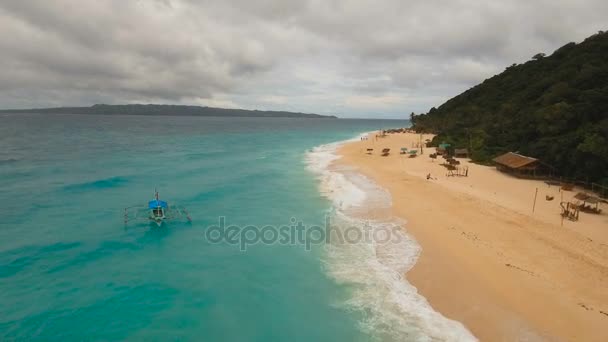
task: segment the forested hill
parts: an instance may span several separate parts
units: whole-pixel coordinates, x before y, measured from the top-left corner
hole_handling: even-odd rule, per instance
[[[279,117],[302,118],[337,118],[334,116],[329,116],[281,111],[267,111],[217,108],[196,106],[143,104],[116,105],[97,104],[90,107],[65,107],[36,109],[6,110],[0,110],[0,113],[31,113],[54,114],[86,114],[109,115],[157,115],[180,116],[207,116],[230,117]]]
[[[578,44],[569,43],[558,49],[550,57],[540,53],[524,64],[510,66],[503,72],[451,99],[437,108],[433,108],[426,114],[413,116],[413,126],[416,131],[439,133],[432,143],[449,142],[460,148],[471,148],[474,161],[485,162],[504,152],[515,151],[537,158],[554,167],[561,176],[585,180],[608,183],[608,32],[600,32]]]

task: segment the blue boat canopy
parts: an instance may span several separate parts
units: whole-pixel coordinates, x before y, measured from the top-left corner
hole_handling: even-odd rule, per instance
[[[166,208],[168,207],[167,202],[160,200],[153,200],[149,202],[149,209],[155,209],[159,207]]]

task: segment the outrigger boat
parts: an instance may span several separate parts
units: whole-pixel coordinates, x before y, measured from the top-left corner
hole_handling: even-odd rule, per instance
[[[192,222],[190,215],[184,207],[176,206],[169,206],[167,202],[159,199],[159,193],[155,189],[155,198],[148,202],[147,208],[139,206],[132,206],[124,209],[124,223],[127,224],[131,221],[138,220],[144,220],[156,223],[159,228],[165,221],[185,218],[188,222]]]

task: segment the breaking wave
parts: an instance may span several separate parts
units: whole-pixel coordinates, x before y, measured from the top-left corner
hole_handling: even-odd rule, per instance
[[[460,323],[449,319],[433,309],[424,297],[417,293],[417,289],[405,280],[405,274],[415,264],[421,249],[417,243],[403,228],[407,222],[391,216],[391,197],[389,193],[352,168],[336,166],[333,162],[340,158],[335,151],[347,141],[319,146],[308,152],[306,158],[309,169],[319,177],[321,193],[331,201],[332,228],[343,233],[355,227],[362,231],[370,231],[370,236],[379,236],[388,232],[393,235],[390,241],[375,239],[360,241],[356,243],[336,243],[334,238],[325,246],[324,261],[326,273],[337,282],[348,286],[352,289],[349,299],[342,304],[348,309],[354,309],[362,315],[360,328],[375,339],[386,341],[414,340],[419,341],[476,341],[475,337]]]

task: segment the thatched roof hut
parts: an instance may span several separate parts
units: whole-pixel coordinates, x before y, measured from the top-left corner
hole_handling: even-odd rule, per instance
[[[469,153],[468,149],[465,148],[459,149],[458,148],[454,150],[454,156],[458,158],[467,158],[469,157]]]
[[[439,144],[437,148],[436,146],[436,153],[440,155],[443,155],[448,153],[448,149],[449,149],[451,145],[447,143],[444,142],[444,143]]]
[[[517,153],[512,152],[508,152],[493,159],[493,161],[496,165],[497,169],[500,171],[511,173],[519,175],[536,176],[539,171],[541,171],[541,164],[538,159],[526,156],[521,155]]]
[[[597,197],[589,195],[585,193],[581,192],[579,192],[573,197],[584,202],[592,204],[595,204],[599,203],[599,199]]]
[[[504,154],[493,159],[496,164],[511,169],[534,168],[537,166],[538,159],[521,155],[513,152],[509,152]]]
[[[575,198],[583,202],[583,203],[578,205],[579,209],[584,212],[596,214],[600,214],[602,210],[600,208],[599,210],[599,205],[600,199],[594,196],[582,192],[578,192],[574,197]],[[588,205],[587,204],[587,203],[591,204],[595,204],[595,207]]]

